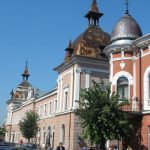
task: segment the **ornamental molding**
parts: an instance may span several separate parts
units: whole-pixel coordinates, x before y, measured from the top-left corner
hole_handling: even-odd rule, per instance
[[[129,83],[129,85],[133,85],[134,81],[133,83],[133,77],[129,72],[123,71],[119,71],[121,72],[116,73],[112,79],[112,85],[117,85],[117,82],[120,77],[126,77],[128,79]]]
[[[123,70],[125,68],[126,64],[123,60],[120,64],[121,69]]]

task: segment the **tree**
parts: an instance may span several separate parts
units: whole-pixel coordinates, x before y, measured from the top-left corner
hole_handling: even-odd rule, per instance
[[[119,101],[119,97],[115,93],[111,94],[110,89],[111,88],[101,88],[105,86],[100,86],[94,82],[93,83],[93,87],[86,89],[81,90],[80,98],[79,107],[76,111],[76,113],[79,117],[81,120],[81,127],[83,127],[83,133],[84,137],[90,140],[91,144],[99,144],[101,150],[105,150],[106,149],[105,145],[107,140],[111,140],[114,139],[119,140],[127,137],[132,129],[132,125],[130,125],[128,120],[127,115],[120,107],[128,103],[125,99],[121,104]]]
[[[0,127],[0,140],[3,140],[5,135],[5,128],[4,127]]]
[[[29,143],[31,138],[36,137],[36,135],[38,131],[38,122],[39,118],[38,114],[32,111],[28,111],[25,116],[19,123],[20,130],[24,138],[25,137],[27,140],[28,138],[28,143]]]

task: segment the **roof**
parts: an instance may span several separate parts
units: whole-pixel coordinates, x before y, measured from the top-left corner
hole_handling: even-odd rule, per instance
[[[142,36],[142,32],[140,27],[139,25],[133,17],[127,13],[120,19],[118,20],[120,21],[118,21],[113,29],[111,36],[111,40],[112,42],[125,39],[134,40]]]
[[[103,50],[103,48],[110,44],[110,35],[98,27],[93,27],[92,26],[88,27],[81,35],[79,35],[73,43],[74,51],[74,55],[89,56],[87,57],[98,58],[103,58],[103,56],[101,54]]]

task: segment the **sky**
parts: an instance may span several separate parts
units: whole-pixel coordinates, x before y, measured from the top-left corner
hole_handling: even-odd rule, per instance
[[[48,92],[56,85],[57,76],[57,72],[53,71],[53,67],[54,68],[64,61],[65,49],[68,45],[70,39],[75,40],[88,26],[88,22],[84,15],[89,11],[92,0],[0,0],[0,124],[2,124],[6,116],[7,108],[6,101],[9,100],[11,90],[16,88],[22,80],[22,74],[24,70],[26,60],[28,60],[28,65],[30,74],[29,81],[33,86],[40,89],[40,90]],[[112,30],[118,19],[122,17],[125,11],[125,0],[97,0],[100,11],[104,13],[104,15],[100,20],[100,27],[106,32],[111,33]],[[149,8],[150,4],[150,0],[129,0],[129,9],[130,13],[136,20],[140,25],[144,35],[149,33],[150,21],[149,22],[150,15]]]

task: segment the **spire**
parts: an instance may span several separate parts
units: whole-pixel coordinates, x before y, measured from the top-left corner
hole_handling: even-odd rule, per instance
[[[10,94],[12,99],[13,99],[14,95],[14,93],[13,88]]]
[[[128,0],[125,0],[126,10],[125,14],[129,14],[129,4]]]
[[[26,60],[26,64],[25,69],[22,75],[23,76],[23,80],[26,80],[27,81],[29,76],[30,76],[28,69],[28,62]]]
[[[99,18],[104,15],[103,14],[103,13],[100,12],[98,6],[97,5],[97,1],[95,0],[93,0],[90,10],[85,16],[87,19],[88,17],[89,25],[90,26],[99,26]]]
[[[90,11],[94,12],[99,13],[99,11],[96,0],[93,0]]]
[[[68,46],[65,50],[66,52],[65,60],[66,60],[72,56],[74,51],[74,50],[71,39],[70,40]]]

